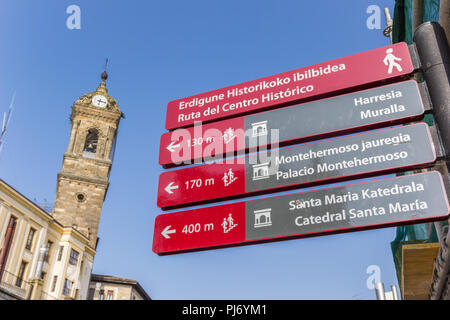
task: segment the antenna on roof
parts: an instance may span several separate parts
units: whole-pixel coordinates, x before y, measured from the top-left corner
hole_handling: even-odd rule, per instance
[[[12,112],[16,94],[16,92],[14,92],[9,108],[8,112],[4,112],[3,119],[3,121],[0,132],[0,154],[2,149],[6,133],[7,128],[11,118]]]

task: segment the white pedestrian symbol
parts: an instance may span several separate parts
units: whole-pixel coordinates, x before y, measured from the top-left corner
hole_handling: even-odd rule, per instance
[[[402,70],[402,66],[395,61],[402,61],[402,59],[397,57],[392,54],[393,50],[392,48],[388,48],[386,51],[387,54],[383,61],[386,66],[390,65],[389,66],[388,70],[388,74],[391,74],[393,70],[393,69],[395,66],[400,73]]]
[[[234,130],[231,128],[229,128],[224,132],[223,137],[225,144],[227,144],[233,140],[236,136]]]
[[[235,176],[234,175],[234,174],[231,168],[230,167],[229,171],[224,173],[224,177],[221,179],[224,181],[224,185],[227,187],[228,186],[233,182],[239,178]]]
[[[237,226],[237,225],[239,225],[234,223],[234,219],[232,218],[232,214],[230,213],[228,217],[223,219],[223,223],[221,225],[223,226],[224,232],[225,233],[227,233]]]

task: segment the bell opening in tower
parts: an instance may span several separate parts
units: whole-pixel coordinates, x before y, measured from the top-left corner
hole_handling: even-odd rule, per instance
[[[92,129],[89,129],[86,137],[85,144],[83,151],[83,156],[86,157],[91,158],[95,158],[96,153],[97,149],[98,139],[99,133],[98,135],[98,130],[94,128],[90,128]]]

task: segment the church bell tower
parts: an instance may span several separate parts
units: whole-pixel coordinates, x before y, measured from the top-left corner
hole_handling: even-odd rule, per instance
[[[62,169],[57,177],[57,185],[56,198],[53,211],[53,217],[65,227],[73,227],[89,238],[91,248],[96,249],[98,229],[103,204],[109,185],[109,176],[112,164],[118,127],[122,114],[115,100],[109,95],[106,86],[107,73],[103,72],[101,76],[102,80],[96,91],[86,94],[76,101],[72,108],[70,137],[68,147],[63,157]]]

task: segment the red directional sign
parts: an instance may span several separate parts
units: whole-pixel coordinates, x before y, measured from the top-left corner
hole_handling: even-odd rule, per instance
[[[207,122],[229,117],[251,113],[298,102],[303,100],[370,84],[407,75],[413,71],[413,67],[407,44],[402,42],[307,67],[297,69],[263,78],[169,102],[167,110],[166,123],[166,128],[170,130],[192,125],[197,121]]]
[[[204,125],[178,129],[161,135],[159,162],[163,167],[191,164],[203,161],[215,160],[227,154],[243,153],[254,146],[272,145],[277,142],[281,147],[301,141],[315,140],[345,132],[355,132],[370,128],[376,128],[402,122],[408,122],[423,115],[424,109],[420,92],[416,81],[410,80],[346,94],[255,114],[210,123]]]
[[[182,164],[192,164],[194,159],[201,162],[213,157],[220,157],[227,153],[233,155],[239,151],[246,150],[244,129],[245,123],[244,117],[239,117],[205,125],[179,129],[163,134],[160,141],[159,164],[165,167],[169,167],[173,164],[179,165]]]
[[[402,170],[408,168],[413,168],[432,163],[436,160],[436,155],[428,126],[424,123],[417,124],[374,131],[282,149],[276,149],[269,152],[256,153],[247,157],[233,158],[219,162],[164,172],[160,176],[159,181],[157,203],[159,207],[166,208],[183,206],[193,203],[209,202],[216,199],[238,197],[255,193],[273,192],[277,189],[289,188],[323,183],[327,181],[349,179],[358,176],[371,175]]]
[[[274,197],[160,215],[156,216],[153,243],[153,251],[158,254],[171,253],[216,247],[310,236],[362,230],[413,223],[442,220],[448,218],[449,206],[441,175],[435,171],[424,173],[371,181]]]

